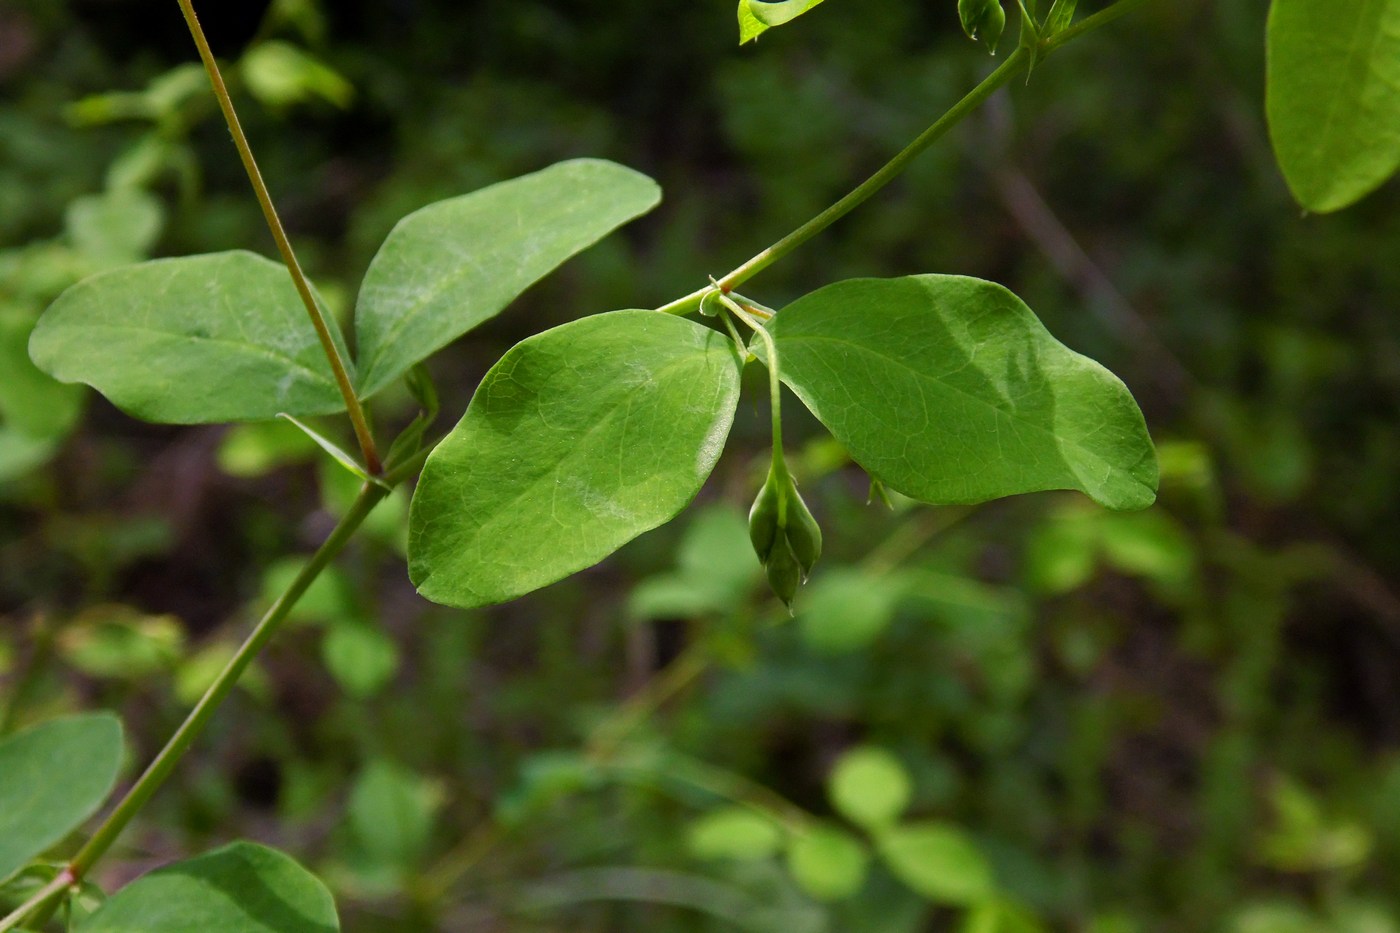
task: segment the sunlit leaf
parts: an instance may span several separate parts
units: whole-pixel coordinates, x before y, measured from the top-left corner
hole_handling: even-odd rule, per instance
[[[1267,32],[1266,109],[1271,140],[1283,174],[1296,199],[1311,211],[1326,212],[1343,208],[1371,192],[1400,168],[1400,0],[1272,0]]]
[[[794,838],[788,848],[788,867],[798,885],[811,896],[819,900],[833,901],[850,897],[859,891],[864,882],[868,865],[868,854],[859,841],[849,833],[831,826],[820,825]]]
[[[781,831],[772,819],[746,807],[730,806],[711,811],[690,824],[687,830],[687,847],[697,857],[707,859],[737,859],[742,860],[766,858],[778,851],[782,840]]]
[[[856,824],[870,828],[885,826],[899,817],[908,805],[912,792],[911,780],[908,773],[898,759],[888,751],[875,747],[859,747],[848,751],[838,761],[829,780],[828,792],[834,806],[839,813]]]
[[[880,855],[894,874],[921,895],[935,902],[964,905],[973,904],[991,897],[995,891],[991,867],[979,849],[961,830],[945,824],[928,822],[896,827],[881,834],[877,841]]]
[[[740,0],[738,11],[741,44],[750,41],[771,27],[782,25],[800,16],[822,2],[822,0],[780,0],[780,2],[765,2],[765,0]]]

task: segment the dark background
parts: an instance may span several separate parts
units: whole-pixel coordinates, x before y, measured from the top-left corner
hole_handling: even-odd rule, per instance
[[[627,747],[709,764],[828,818],[827,776],[843,751],[866,742],[893,751],[914,778],[913,815],[959,825],[992,857],[1001,886],[1049,929],[1094,931],[1389,931],[1400,928],[1400,724],[1394,686],[1400,679],[1400,314],[1400,212],[1395,183],[1340,215],[1306,217],[1290,199],[1269,153],[1262,103],[1264,3],[1157,2],[1065,49],[999,94],[878,197],[745,289],[772,307],[842,277],[948,271],[996,280],[1017,292],[1063,342],[1109,366],[1135,392],[1162,453],[1161,503],[1135,518],[1101,513],[1074,495],[1036,494],[963,510],[865,506],[865,481],[789,399],[789,445],[829,546],[817,576],[846,573],[895,595],[870,636],[832,645],[811,621],[788,622],[750,568],[702,550],[729,588],[710,602],[656,597],[697,517],[744,510],[760,480],[767,433],[759,378],[716,474],[690,512],[588,572],[506,607],[460,614],[419,601],[402,571],[403,502],[391,502],[138,825],[102,880],[113,885],[160,862],[243,836],[283,846],[328,879],[350,930],[715,930],[736,928],[713,901],[677,907],[640,882],[602,901],[568,895],[579,870],[639,868],[721,885],[768,909],[747,914],[751,929],[954,930],[961,914],[927,903],[876,866],[856,897],[825,906],[799,892],[778,860],[717,863],[687,849],[684,828],[717,802],[713,793],[614,779],[599,748],[622,703],[675,658],[702,659],[694,677],[626,730]],[[840,196],[975,84],[994,64],[960,33],[954,2],[832,2],[740,49],[730,2],[300,2],[201,5],[211,43],[229,65],[243,121],[307,270],[342,308],[392,222],[421,205],[578,155],[612,158],[656,177],[664,204],[537,286],[507,312],[432,360],[450,427],[485,369],[519,338],[589,313],[661,304],[730,269]],[[45,464],[0,479],[0,684],[10,729],[69,708],[112,707],[123,713],[135,764],[159,748],[200,683],[198,661],[237,641],[295,555],[316,545],[344,504],[346,482],[282,429],[167,428],[136,423],[95,396]],[[272,246],[210,97],[191,93],[162,115],[123,117],[102,94],[136,93],[195,54],[174,2],[9,2],[0,8],[0,309],[25,321],[94,263],[73,228],[70,203],[103,190],[113,164],[150,139],[178,155],[141,182],[162,215],[144,256]],[[278,105],[249,95],[234,62],[267,40],[287,41],[336,70],[355,90],[344,108],[312,95]],[[356,790],[385,761],[428,824],[389,844],[365,826],[394,823]],[[376,414],[389,427],[411,415],[406,397],[385,398]],[[349,624],[361,638],[334,663],[328,641]]]

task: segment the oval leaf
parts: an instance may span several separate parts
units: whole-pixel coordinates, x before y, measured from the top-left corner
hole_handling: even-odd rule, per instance
[[[116,779],[122,756],[122,730],[119,720],[108,712],[67,717],[36,725],[0,741],[0,880],[58,841],[92,815],[108,795]]]
[[[777,346],[783,379],[869,473],[895,491],[934,504],[974,503],[1013,494],[1052,489],[1077,489],[1112,509],[1144,508],[1154,501],[1158,475],[1155,454],[1141,413],[1125,385],[1101,366],[1059,344],[1018,297],[995,283],[959,276],[925,275],[894,279],[856,279],[833,284],[801,298],[777,314],[768,326]],[[762,343],[754,340],[751,349],[763,359]]]
[[[1400,0],[1274,0],[1269,13],[1267,40],[1266,108],[1271,140],[1286,181],[1297,200],[1312,211],[1329,212],[1349,205],[1376,188],[1400,167]]]
[[[848,898],[858,892],[864,883],[867,871],[868,855],[861,843],[849,833],[831,826],[819,825],[793,839],[789,846],[787,863],[794,880],[806,893],[819,900],[832,901]]]
[[[821,0],[777,0],[773,2],[766,0],[740,0],[738,11],[741,44],[750,41],[771,27],[782,25],[802,15],[823,1]]]
[[[912,784],[907,771],[894,755],[883,749],[868,746],[853,749],[845,753],[837,763],[829,781],[828,792],[836,811],[858,825],[868,828],[877,828],[894,822],[908,806],[912,793]]]
[[[901,587],[886,577],[882,579],[856,568],[836,567],[811,582],[798,617],[799,630],[806,645],[814,651],[823,654],[841,654],[865,648],[885,630],[893,619],[897,601],[902,596]]]
[[[692,822],[687,829],[687,847],[697,858],[749,860],[767,858],[778,851],[782,842],[782,833],[772,818],[743,806],[729,806],[709,812]]]
[[[581,159],[565,162],[452,199],[437,202],[408,215],[395,226],[370,265],[360,291],[355,320],[360,366],[360,397],[373,395],[427,356],[493,316],[544,275],[624,223],[652,209],[660,200],[660,188],[644,174],[604,160]]]
[[[59,380],[90,384],[127,413],[148,421],[183,424],[271,419],[281,412],[297,415],[329,414],[345,407],[311,322],[284,265],[244,251],[229,252],[145,262],[92,276],[65,291],[39,320],[28,347],[35,364]]]
[[[730,339],[695,322],[652,311],[626,310],[589,317],[543,332],[516,345],[486,374],[461,421],[428,458],[415,491],[410,514],[409,575],[425,597],[447,605],[471,608],[512,599],[594,564],[636,536],[671,519],[694,497],[716,462],[734,417],[741,366]]]
[[[431,838],[436,797],[430,785],[417,775],[387,760],[375,760],[358,777],[349,799],[347,813],[350,829],[366,856],[374,863],[394,870],[409,871],[421,858]]]
[[[932,901],[949,904],[970,905],[989,899],[995,894],[995,886],[990,865],[975,844],[961,830],[940,823],[920,823],[894,828],[881,835],[877,841],[880,854],[894,875],[920,894]]]
[[[332,896],[322,882],[290,857],[271,848],[247,842],[237,842],[201,856],[172,864],[139,878],[113,895],[95,914],[80,926],[81,933],[302,933],[331,933],[340,927]]]

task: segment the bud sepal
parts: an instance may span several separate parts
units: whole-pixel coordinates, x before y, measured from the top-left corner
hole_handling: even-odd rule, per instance
[[[789,608],[799,586],[806,581],[821,552],[822,537],[820,528],[796,489],[796,485],[780,458],[775,458],[767,477],[754,502],[749,515],[750,539],[774,592]]]

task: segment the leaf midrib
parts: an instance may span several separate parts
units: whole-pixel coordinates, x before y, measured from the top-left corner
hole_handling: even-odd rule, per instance
[[[184,334],[131,324],[97,323],[86,325],[85,329],[91,331],[130,331],[155,335],[173,341],[187,341],[202,342],[225,345],[249,354],[260,355],[306,374],[312,380],[336,390],[336,384],[331,377],[308,367],[294,358],[258,344],[240,342],[234,339],[200,335]]]

